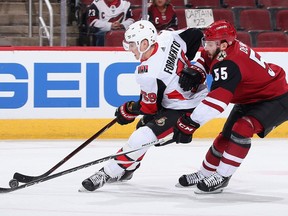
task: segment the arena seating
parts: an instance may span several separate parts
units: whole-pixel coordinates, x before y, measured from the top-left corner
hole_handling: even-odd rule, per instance
[[[256,7],[256,1],[254,0],[225,0],[223,1],[224,3],[223,7],[230,7],[228,8],[235,7]]]
[[[179,7],[180,8],[184,8],[185,6],[185,1],[183,0],[172,0],[171,3],[174,7],[178,8]]]
[[[248,45],[255,47],[265,47],[263,46],[271,47],[275,46],[276,47],[287,46],[288,24],[288,0],[186,0],[171,0],[171,3],[174,5],[178,20],[179,29],[187,27],[185,15],[185,9],[190,8],[194,9],[201,8],[211,8],[213,11],[214,20],[224,19],[234,24],[237,30],[238,38],[239,40]],[[131,0],[134,16],[141,20],[142,8],[141,10],[142,0]],[[118,45],[122,46],[122,38],[121,43],[116,41],[122,36],[119,36],[120,32],[107,34],[106,38],[114,42],[107,42],[107,45]],[[118,37],[114,41],[113,37]]]
[[[220,1],[218,0],[188,0],[188,5],[189,3],[190,7],[195,8],[219,8],[220,6]]]
[[[240,11],[239,16],[239,26],[236,28],[247,31],[252,30],[272,30],[272,25],[269,12],[267,9],[244,9]]]
[[[124,39],[124,32],[126,31],[122,30],[118,30],[116,31],[111,31],[106,34],[105,41],[105,46],[115,46],[117,47],[122,46],[122,42]]]
[[[213,14],[214,20],[219,20],[224,19],[228,21],[233,24],[235,24],[234,21],[233,13],[232,10],[228,9],[218,8],[217,9],[213,9]]]
[[[286,0],[258,0],[261,7],[266,7],[264,8],[271,7],[288,7],[288,1]]]
[[[175,9],[178,20],[178,27],[179,29],[186,28],[187,26],[185,13],[185,9],[181,8],[177,8],[179,9]]]
[[[250,46],[252,45],[251,40],[250,34],[246,31],[238,31],[237,34],[237,39],[247,45]]]
[[[129,0],[130,4],[131,2],[131,7],[134,8],[138,8],[142,7],[142,0]]]
[[[282,31],[288,31],[288,9],[286,10],[281,10],[277,12],[279,13],[276,13],[276,29]]]
[[[255,43],[256,41],[255,47],[288,47],[288,35],[281,31],[265,31],[263,32],[258,32],[260,33],[256,34],[256,38]]]

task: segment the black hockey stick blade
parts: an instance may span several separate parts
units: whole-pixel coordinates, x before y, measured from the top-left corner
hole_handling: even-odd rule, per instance
[[[49,175],[66,162],[80,151],[98,137],[104,132],[112,126],[117,122],[117,119],[115,118],[92,136],[83,143],[77,148],[59,162],[54,166],[46,172],[38,176],[32,176],[26,175],[19,173],[18,172],[14,173],[13,179],[15,179],[19,182],[26,183],[39,179],[40,179]]]
[[[36,179],[30,182],[26,183],[14,188],[0,188],[0,193],[7,193],[18,190],[35,185],[52,179],[71,173],[77,171],[81,169],[87,168],[93,165],[95,165],[115,158],[118,156],[124,155],[138,151],[142,149],[157,145],[158,144],[169,142],[167,140],[168,137],[159,140],[144,144],[140,147],[136,149],[125,152],[122,152],[101,158],[75,167],[47,176],[43,177],[39,179]]]

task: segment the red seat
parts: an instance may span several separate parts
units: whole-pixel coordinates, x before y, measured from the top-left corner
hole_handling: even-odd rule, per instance
[[[259,0],[259,4],[264,6],[265,7],[288,7],[288,1],[286,0]]]
[[[281,31],[273,31],[269,32],[262,32],[256,35],[256,41],[257,47],[287,47],[288,45],[288,35]]]
[[[118,30],[116,31],[111,31],[106,33],[105,38],[105,46],[117,47],[121,46],[122,48],[122,42],[124,39],[124,35],[125,31],[123,30]]]
[[[135,8],[136,7],[141,7],[142,5],[142,0],[129,0],[130,4],[131,2],[131,7]]]
[[[188,0],[188,4],[192,6],[194,8],[219,8],[220,6],[220,0]],[[172,1],[173,3],[173,0]]]
[[[177,9],[176,7],[175,11],[177,16],[178,22],[178,29],[186,28],[187,26],[186,18],[185,13],[185,9],[179,8]]]
[[[225,20],[226,20],[232,24],[234,25],[234,19],[232,10],[228,9],[213,9],[213,16],[215,21],[224,19]]]
[[[248,31],[249,30],[272,30],[272,25],[270,19],[270,14],[268,10],[264,9],[243,9],[245,10],[241,10],[239,16],[239,27],[244,30]]]
[[[225,7],[237,7],[241,6],[242,8],[242,6],[247,7],[256,7],[256,1],[254,0],[224,0],[224,3]]]
[[[277,12],[276,17],[276,28],[283,31],[287,31],[288,29],[288,9],[286,10],[281,10]]]
[[[173,6],[178,7],[185,7],[185,3],[184,0],[172,0],[171,3]]]
[[[248,32],[244,31],[238,31],[237,34],[237,39],[245,44],[249,46],[251,46],[251,41],[250,34]]]
[[[136,21],[141,20],[142,16],[142,8],[136,8],[132,9],[132,15],[134,20]]]
[[[94,0],[81,0],[80,2],[86,5],[90,5],[93,1]]]

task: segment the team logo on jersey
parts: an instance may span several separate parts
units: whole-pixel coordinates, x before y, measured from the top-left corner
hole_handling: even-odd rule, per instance
[[[141,74],[149,72],[148,71],[148,65],[140,65],[138,68],[138,74]]]
[[[115,5],[111,5],[110,7],[112,14],[115,14],[116,8],[116,6]]]
[[[116,21],[120,22],[120,24],[123,20],[124,16],[124,12],[123,12],[118,15],[114,17],[110,18],[108,22],[112,22],[112,23]]]
[[[227,53],[224,51],[220,51],[218,55],[217,56],[217,60],[220,61],[224,60],[227,56]]]
[[[165,124],[165,120],[166,122],[167,117],[161,117],[160,119],[156,119],[155,121],[158,126],[164,126]]]

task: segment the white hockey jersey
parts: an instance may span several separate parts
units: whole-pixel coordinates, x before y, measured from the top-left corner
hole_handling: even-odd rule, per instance
[[[125,29],[129,28],[127,27],[134,22],[131,11],[130,2],[123,0],[115,0],[111,2],[106,0],[94,0],[92,4],[89,6],[88,11],[88,24],[97,28],[98,28],[103,31],[110,31],[112,23],[116,21],[120,22],[124,27]]]
[[[204,99],[208,92],[206,84],[202,84],[198,87],[197,92],[188,91],[184,92],[178,82],[179,78],[179,74],[185,66],[189,66],[191,64],[185,56],[186,50],[186,44],[176,32],[165,31],[158,36],[155,51],[150,58],[142,62],[136,69],[135,73],[137,82],[140,86],[142,99],[140,103],[141,107],[140,111],[145,114],[155,114],[158,108],[157,103],[160,103],[162,107],[169,109],[178,110],[189,109],[194,108]]]

